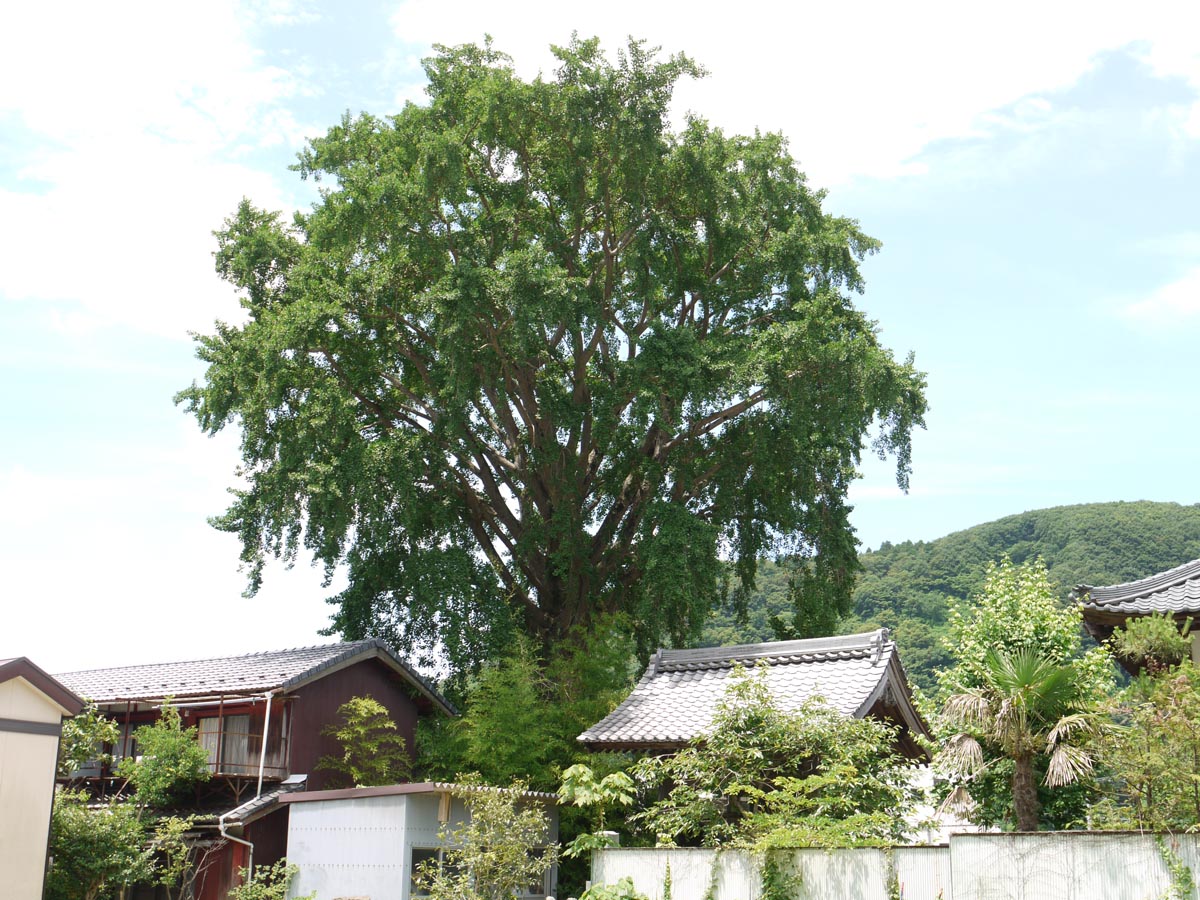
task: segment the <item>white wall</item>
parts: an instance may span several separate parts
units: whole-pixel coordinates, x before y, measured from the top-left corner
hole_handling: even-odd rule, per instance
[[[409,797],[404,795],[294,803],[290,808],[287,860],[300,868],[289,889],[289,897],[303,896],[315,891],[319,900],[334,900],[345,897],[365,897],[371,900],[408,900],[408,874],[406,870],[405,810]]]
[[[291,804],[286,858],[300,869],[289,888],[289,897],[304,896],[316,890],[318,900],[341,900],[347,898],[374,900],[411,900],[411,848],[440,848],[439,792],[381,795],[348,799],[308,800]],[[463,800],[452,796],[449,814],[451,824],[466,821],[470,810]],[[557,839],[557,817],[552,815],[552,839]]]
[[[1035,834],[953,834],[948,847],[897,847],[889,853],[881,850],[792,850],[792,869],[802,877],[794,900],[887,900],[889,878],[894,876],[901,900],[1155,900],[1168,895],[1170,875],[1156,836],[1147,833],[1051,832]],[[754,856],[736,851],[687,850],[611,849],[593,854],[592,882],[615,884],[622,876],[632,877],[635,888],[655,900],[662,900],[666,869],[670,864],[673,900],[697,900],[705,895],[715,861],[717,876],[714,900],[757,900],[761,895],[761,874]],[[1200,836],[1192,834],[1163,836],[1163,845],[1187,864],[1200,884]],[[1200,900],[1199,887],[1189,897]]]
[[[7,900],[41,900],[46,859],[46,846],[53,797],[58,738],[53,735],[28,734],[0,729],[0,878],[0,895]],[[61,723],[62,710],[56,704],[21,678],[14,678],[0,683],[0,718],[54,725]]]

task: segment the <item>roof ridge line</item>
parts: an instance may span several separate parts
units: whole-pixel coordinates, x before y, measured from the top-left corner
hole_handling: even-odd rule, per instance
[[[661,668],[684,662],[730,661],[763,657],[790,656],[853,649],[869,649],[883,642],[892,643],[887,629],[880,629],[852,634],[732,645],[717,647],[682,649],[672,649],[660,648],[656,655]]]
[[[192,659],[180,659],[160,662],[131,664],[69,671],[57,673],[55,677],[104,672],[125,669],[149,668],[161,666],[174,666],[245,659],[280,654],[340,647],[347,647],[381,641],[381,638],[368,638],[355,641],[336,641],[328,643],[250,652],[221,656],[215,656]]]
[[[1155,588],[1188,580],[1192,575],[1200,574],[1200,559],[1195,559],[1161,572],[1131,581],[1111,585],[1095,586],[1086,586],[1090,597],[1095,591],[1110,592],[1115,596],[1141,591],[1153,587]]]

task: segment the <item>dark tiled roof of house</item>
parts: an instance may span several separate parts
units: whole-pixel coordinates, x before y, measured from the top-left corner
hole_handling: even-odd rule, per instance
[[[1128,615],[1143,615],[1153,613],[1200,613],[1200,560],[1195,560],[1164,572],[1134,581],[1110,586],[1096,587],[1082,585],[1075,589],[1086,615],[1088,611]]]
[[[680,745],[707,731],[736,665],[749,669],[765,663],[765,680],[777,704],[785,710],[798,708],[804,701],[818,698],[847,716],[865,716],[890,687],[909,708],[912,723],[921,731],[926,730],[908,702],[909,694],[899,662],[895,643],[888,639],[886,629],[853,635],[682,651],[659,650],[631,695],[603,720],[580,735],[579,740],[593,746],[651,747]]]
[[[412,667],[379,638],[360,641],[255,653],[232,657],[121,667],[60,674],[56,677],[73,691],[97,703],[107,703],[130,700],[156,700],[168,697],[178,699],[256,693],[272,690],[287,690],[312,680],[332,668],[377,656],[404,677],[420,694],[451,715],[456,711]]]

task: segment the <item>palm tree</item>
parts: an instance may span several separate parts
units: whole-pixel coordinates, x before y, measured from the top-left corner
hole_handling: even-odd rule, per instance
[[[985,768],[984,746],[1014,762],[1012,781],[1013,809],[1019,831],[1036,831],[1040,820],[1034,769],[1034,758],[1043,752],[1050,757],[1044,784],[1053,788],[1071,783],[1092,772],[1092,758],[1080,739],[1096,734],[1100,723],[1082,689],[1076,668],[1046,658],[1029,648],[1012,653],[992,650],[985,657],[980,686],[949,696],[942,711],[946,722],[962,730],[949,739],[942,751],[942,759],[968,780]],[[965,786],[959,784],[947,799],[946,806],[970,803]]]

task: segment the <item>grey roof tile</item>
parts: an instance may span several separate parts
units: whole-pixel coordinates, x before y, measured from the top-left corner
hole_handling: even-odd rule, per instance
[[[451,714],[456,711],[408,663],[379,638],[362,641],[253,653],[240,656],[92,670],[60,674],[58,680],[79,695],[98,703],[239,694],[289,689],[318,675],[321,671],[357,658],[384,657],[425,697]]]
[[[1136,615],[1155,613],[1200,613],[1200,560],[1195,560],[1164,572],[1134,581],[1116,585],[1097,587],[1082,585],[1076,591],[1085,610]]]
[[[766,663],[766,684],[782,709],[796,709],[807,700],[818,698],[847,716],[864,716],[885,686],[896,648],[883,630],[854,635],[682,651],[660,650],[629,697],[603,720],[580,735],[579,740],[592,745],[654,746],[684,743],[708,729],[736,664],[748,669]]]

